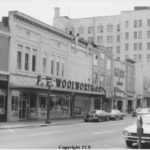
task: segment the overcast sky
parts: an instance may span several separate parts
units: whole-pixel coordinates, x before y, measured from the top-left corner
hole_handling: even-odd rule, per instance
[[[52,20],[54,16],[54,8],[56,7],[60,7],[61,11],[60,12],[62,16],[68,16],[71,18],[80,18],[96,16],[118,15],[119,15],[121,10],[122,11],[133,10],[134,6],[150,6],[150,0],[0,0],[0,18],[3,16],[8,16],[8,11],[17,10],[22,12],[30,16],[46,23],[52,25]]]

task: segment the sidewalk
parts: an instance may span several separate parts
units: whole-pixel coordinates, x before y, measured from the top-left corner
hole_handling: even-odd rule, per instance
[[[81,119],[77,119],[77,118],[75,119],[63,119],[57,120],[59,119],[55,120],[51,120],[51,123],[50,124],[46,124],[45,121],[46,120],[28,120],[24,121],[10,122],[0,122],[0,130],[7,129],[11,129],[24,128],[37,127],[52,126],[56,125],[71,124],[76,123],[83,122],[83,119],[79,118]]]

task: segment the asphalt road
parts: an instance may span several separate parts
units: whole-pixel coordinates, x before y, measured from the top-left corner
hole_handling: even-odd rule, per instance
[[[0,149],[19,149],[23,148],[30,149],[57,149],[61,148],[62,149],[66,147],[74,147],[82,149],[91,149],[89,148],[96,149],[123,149],[121,148],[126,149],[127,148],[124,140],[122,136],[122,130],[127,126],[131,124],[135,119],[135,118],[128,117],[123,120],[112,121],[104,122],[96,123],[98,122],[92,123],[94,122],[86,123],[78,123],[62,125],[51,126],[43,127],[28,128],[20,129],[14,129],[0,130]]]

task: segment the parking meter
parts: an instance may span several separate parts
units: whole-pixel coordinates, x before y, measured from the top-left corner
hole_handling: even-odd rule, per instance
[[[138,144],[138,148],[141,149],[141,138],[143,134],[143,129],[142,124],[143,126],[143,121],[141,116],[140,114],[137,118],[137,130]]]

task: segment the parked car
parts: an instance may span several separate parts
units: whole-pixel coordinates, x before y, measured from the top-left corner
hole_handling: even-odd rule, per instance
[[[141,112],[141,108],[137,108],[136,110],[132,112],[132,117],[137,117],[140,112]]]
[[[118,111],[120,110],[114,109],[110,111],[112,112],[109,113],[109,118],[114,120],[121,119],[121,120],[125,117],[125,113]]]
[[[123,136],[126,142],[126,144],[128,147],[132,147],[133,142],[134,143],[137,143],[137,138],[138,140],[137,133],[137,121],[135,121],[132,125],[128,127],[123,130]],[[143,135],[141,139],[141,143],[150,143],[150,114],[145,114],[141,115],[143,122]]]
[[[87,115],[84,116],[84,120],[85,122],[92,121],[99,121],[97,122],[103,121],[107,121],[109,119],[109,115],[106,111],[102,110],[94,110],[90,111]]]
[[[142,115],[145,114],[150,114],[150,108],[143,108],[137,113]]]

